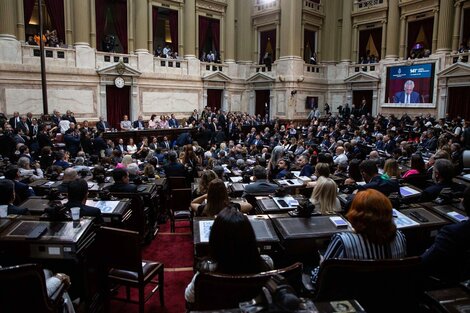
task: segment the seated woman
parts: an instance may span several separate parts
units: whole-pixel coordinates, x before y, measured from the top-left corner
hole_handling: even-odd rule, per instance
[[[210,182],[219,177],[217,175],[213,170],[205,170],[202,175],[197,188],[193,191],[192,196],[193,199],[201,196],[207,193],[208,191],[208,187]]]
[[[7,215],[14,214],[24,215],[29,213],[28,209],[18,207],[13,204],[15,197],[15,185],[13,181],[8,179],[0,179],[0,190],[3,192],[0,192],[0,206],[7,206],[7,212],[5,212]]]
[[[363,181],[363,178],[360,172],[359,166],[362,160],[358,159],[354,159],[350,161],[348,168],[348,177],[345,181],[344,184],[349,185],[353,185]]]
[[[320,176],[318,180],[316,181],[316,185],[312,193],[310,200],[315,206],[315,211],[319,212],[323,215],[334,214],[339,211],[341,211],[341,204],[337,196],[337,190],[338,188],[335,182],[330,178]]]
[[[392,179],[396,180],[400,175],[399,172],[399,168],[398,164],[396,160],[392,158],[385,160],[385,162],[382,177],[382,178],[387,179]]]
[[[425,164],[423,159],[421,155],[419,154],[413,154],[411,157],[411,169],[405,172],[402,176],[403,180],[413,175],[425,174],[426,170],[425,169]]]
[[[209,236],[210,258],[202,262],[198,267],[198,271],[211,272],[215,272],[227,274],[254,274],[273,269],[273,260],[268,256],[260,255],[257,246],[255,234],[250,222],[247,217],[236,209],[231,207],[226,207],[220,212],[214,222]],[[187,302],[194,303],[194,283],[198,273],[197,272],[185,290],[185,298]]]
[[[132,130],[132,122],[129,120],[127,115],[125,115],[124,114],[123,119],[120,123],[121,130],[123,131],[127,131]]]
[[[152,114],[150,119],[148,123],[148,127],[151,129],[155,129],[158,128],[159,124],[159,121],[156,114]]]
[[[221,179],[213,179],[209,184],[207,193],[195,199],[191,203],[191,208],[195,213],[196,216],[214,217],[216,215],[224,208],[230,205],[230,201],[228,197],[228,193],[224,183]],[[233,203],[234,206],[238,208],[243,212],[249,212],[252,207],[248,202],[243,202],[239,203]]]
[[[340,258],[353,259],[398,259],[406,256],[406,237],[397,229],[393,220],[392,209],[392,205],[389,199],[382,193],[374,189],[368,189],[357,193],[346,216],[351,224],[354,230],[353,232],[344,232],[334,235],[325,253],[320,262],[326,259]],[[315,285],[318,275],[319,266],[312,273],[312,281]]]
[[[137,149],[137,145],[134,142],[133,138],[129,138],[128,144],[127,146],[127,150],[128,154],[132,155],[132,154],[136,153],[138,148]]]
[[[325,163],[321,162],[316,164],[315,169],[314,177],[315,181],[308,182],[306,186],[308,188],[314,188],[317,184],[318,179],[321,177],[328,178],[330,175],[330,167],[328,163]]]

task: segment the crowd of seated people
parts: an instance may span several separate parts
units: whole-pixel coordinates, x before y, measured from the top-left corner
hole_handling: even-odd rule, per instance
[[[199,184],[194,191],[191,206],[194,215],[222,218],[227,214],[231,218],[239,212],[250,214],[254,211],[253,204],[249,199],[252,195],[273,193],[280,188],[276,180],[295,175],[304,178],[309,201],[314,204],[317,214],[328,215],[343,211],[338,198],[338,188],[350,194],[345,215],[354,227],[355,234],[335,236],[325,256],[348,256],[347,251],[355,249],[344,245],[345,236],[354,236],[355,243],[378,247],[388,247],[385,255],[353,256],[368,258],[399,258],[404,256],[405,237],[393,227],[390,202],[387,198],[399,193],[399,184],[420,176],[421,196],[402,202],[407,203],[435,200],[445,188],[461,194],[463,188],[451,180],[463,169],[463,150],[470,148],[470,123],[463,123],[460,117],[436,119],[430,115],[418,115],[413,118],[405,114],[401,117],[380,115],[373,117],[369,114],[359,116],[329,113],[323,118],[313,118],[304,124],[285,123],[243,113],[218,111],[207,107],[200,113],[195,109],[185,121],[176,121],[181,125],[192,125],[198,130],[193,135],[187,134],[174,140],[167,138],[147,138],[111,141],[104,140],[101,135],[109,127],[103,118],[91,128],[86,121],[77,122],[70,111],[63,115],[55,111],[52,120],[34,120],[29,113],[23,116],[16,112],[11,118],[1,116],[0,147],[4,165],[8,168],[1,186],[2,190],[15,190],[4,197],[2,203],[9,206],[9,212],[17,214],[27,213],[17,209],[16,203],[33,195],[28,185],[38,179],[64,180],[64,193],[74,191],[69,200],[80,206],[82,215],[100,216],[84,204],[87,196],[86,187],[77,174],[82,172],[83,166],[93,166],[93,180],[99,182],[108,172],[115,182],[109,186],[110,192],[138,193],[136,181],[140,179],[151,182],[157,177],[184,177],[188,185],[200,177]],[[229,182],[227,172],[240,176],[245,184],[243,196],[247,201],[233,201],[226,186]],[[261,271],[265,266],[234,269],[218,256],[213,255],[217,262],[216,270],[232,273]],[[73,144],[52,145],[57,134],[74,137]],[[144,119],[139,118],[136,124],[126,119],[125,127],[139,128]],[[367,224],[378,220],[382,223],[374,225],[380,230],[387,229],[387,233],[379,234]],[[191,301],[191,287],[187,288],[187,299]],[[365,208],[369,209],[375,206],[376,210],[364,213]],[[342,176],[341,186],[335,180]]]

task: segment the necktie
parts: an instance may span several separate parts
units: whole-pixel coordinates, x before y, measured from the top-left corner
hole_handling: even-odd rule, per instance
[[[406,99],[405,103],[407,104],[411,103],[409,101],[409,95],[406,95]]]

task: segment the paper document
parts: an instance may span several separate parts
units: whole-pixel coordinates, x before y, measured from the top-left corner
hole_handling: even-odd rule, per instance
[[[86,203],[86,205],[94,207],[99,208],[102,213],[111,213],[115,210],[118,205],[120,201],[101,201],[87,200]]]
[[[215,220],[202,220],[204,221],[199,221],[200,240],[200,242],[209,242],[209,237],[212,225],[213,225],[214,221]]]
[[[410,227],[414,226],[418,226],[421,225],[417,222],[416,222],[402,213],[398,211],[395,209],[393,209],[393,219],[398,229]]]

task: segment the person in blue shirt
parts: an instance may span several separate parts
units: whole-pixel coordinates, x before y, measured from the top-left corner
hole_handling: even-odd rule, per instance
[[[305,155],[301,155],[297,160],[297,164],[301,167],[300,176],[305,176],[309,177],[313,175],[314,171],[313,167],[309,164],[309,160],[307,156]]]

